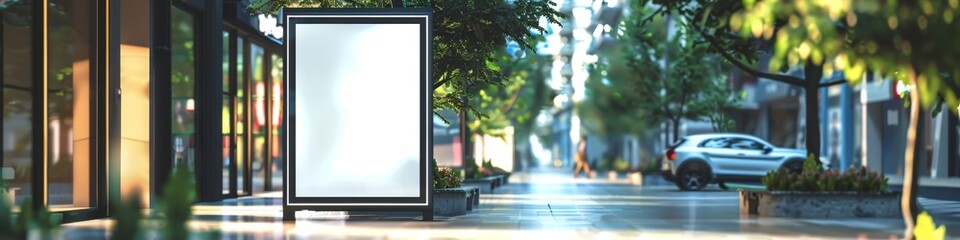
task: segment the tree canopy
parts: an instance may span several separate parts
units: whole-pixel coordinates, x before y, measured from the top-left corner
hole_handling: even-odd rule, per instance
[[[771,60],[771,65],[788,65],[809,59],[833,66],[824,70],[842,70],[850,80],[860,80],[868,69],[899,80],[916,77],[919,91],[930,93],[921,95],[922,103],[929,107],[940,97],[954,107],[959,103],[957,94],[960,89],[960,41],[955,40],[960,36],[960,24],[955,15],[959,13],[960,1],[956,0],[942,1],[923,0],[919,1],[834,1],[816,2],[794,1],[743,1],[748,6],[744,10],[733,14],[729,24],[744,34],[771,31],[783,22],[776,35],[774,56]],[[769,39],[774,35],[763,35]]]
[[[518,51],[511,53],[507,50],[498,52],[495,56],[496,61],[491,63],[491,68],[500,71],[509,78],[504,85],[491,85],[477,91],[476,96],[471,102],[487,117],[474,117],[468,124],[471,130],[476,133],[494,136],[502,136],[501,130],[509,126],[514,126],[516,135],[521,136],[529,134],[532,130],[534,119],[543,107],[550,102],[549,90],[545,83],[546,60],[539,56]]]
[[[496,61],[496,52],[504,50],[508,41],[516,42],[521,50],[534,52],[536,47],[527,40],[547,31],[540,22],[560,24],[559,19],[564,16],[554,8],[554,2],[547,0],[419,0],[405,0],[401,7],[420,7],[433,9],[433,76],[435,77],[433,98],[434,102],[434,113],[446,108],[462,112],[469,112],[477,116],[483,116],[476,103],[470,101],[480,89],[493,85],[502,87],[509,80],[508,76],[489,64]],[[255,13],[274,13],[285,7],[358,8],[375,8],[394,7],[391,0],[257,0],[248,6]]]
[[[645,4],[631,3],[631,12],[641,16],[625,19],[621,39],[623,46],[620,57],[625,59],[632,76],[628,80],[631,87],[636,91],[634,105],[645,111],[645,120],[655,124],[666,121],[670,123],[673,131],[672,141],[678,139],[680,121],[684,119],[691,120],[724,120],[720,118],[711,118],[711,115],[723,111],[712,107],[730,107],[725,105],[708,104],[707,101],[715,101],[726,95],[728,100],[732,93],[729,88],[724,88],[722,76],[718,67],[720,63],[713,55],[708,44],[702,40],[697,32],[680,29],[673,32],[667,28],[671,21],[683,21],[668,15],[658,16],[650,11]]]
[[[917,147],[923,139],[918,137],[917,129],[923,129],[919,116],[920,105],[927,107],[933,105],[939,107],[943,100],[953,106],[958,104],[957,95],[960,91],[960,41],[955,40],[960,36],[960,24],[955,17],[960,7],[960,0],[938,1],[929,0],[909,1],[833,1],[813,2],[801,1],[789,2],[744,0],[745,9],[731,16],[730,25],[742,32],[750,31],[756,37],[757,33],[777,31],[775,35],[765,34],[765,38],[776,38],[776,51],[770,63],[783,65],[805,60],[832,66],[823,70],[841,69],[850,80],[860,80],[867,70],[879,72],[882,76],[909,83],[910,115],[905,156],[904,184],[901,206],[906,227],[905,238],[912,239],[914,220],[918,211],[916,203],[918,156],[922,150]]]

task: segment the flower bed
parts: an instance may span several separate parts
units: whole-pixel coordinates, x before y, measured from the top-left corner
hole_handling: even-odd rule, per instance
[[[740,208],[741,214],[756,214],[762,217],[832,218],[869,217],[899,217],[899,192],[891,192],[887,190],[887,183],[888,179],[879,173],[868,171],[865,167],[853,168],[843,173],[820,169],[812,155],[804,162],[802,171],[783,169],[772,171],[763,178],[763,182],[766,186],[766,191],[740,191]]]

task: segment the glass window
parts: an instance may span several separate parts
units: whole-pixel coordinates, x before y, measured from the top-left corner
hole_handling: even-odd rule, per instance
[[[282,131],[284,127],[282,123],[283,111],[283,59],[274,53],[271,57],[271,92],[270,96],[271,108],[271,148],[271,162],[272,166],[271,177],[271,184],[273,190],[282,189],[283,179],[283,166],[280,141],[284,135]]]
[[[195,25],[195,20],[193,15],[178,8],[174,7],[171,12],[171,64],[172,70],[171,77],[172,87],[171,91],[172,95],[172,133],[174,157],[173,162],[174,168],[186,163],[192,171],[194,164],[195,140],[195,114],[196,110],[195,95],[196,78]]]
[[[700,147],[705,148],[725,148],[728,144],[728,139],[726,138],[712,138],[714,139],[709,139],[705,141],[700,144]]]
[[[728,143],[727,148],[737,149],[752,150],[763,150],[764,144],[758,142],[753,140],[740,138],[732,138]]]
[[[266,137],[267,131],[267,112],[266,93],[267,89],[264,69],[265,62],[264,49],[256,44],[251,44],[251,85],[253,88],[251,94],[251,99],[253,106],[251,139],[252,143],[251,162],[252,180],[254,192],[266,190],[265,180],[266,174],[267,141]]]
[[[231,109],[232,101],[230,85],[230,48],[229,44],[230,40],[230,32],[224,31],[222,35],[222,86],[223,90],[222,101],[222,117],[221,115],[223,144],[222,147],[222,194],[230,194],[231,189],[230,182],[230,165],[232,157],[231,144],[233,138],[232,123],[231,119],[232,113]]]
[[[33,190],[31,183],[33,140],[32,110],[33,84],[34,75],[32,75],[33,59],[32,36],[34,30],[30,24],[33,12],[32,3],[28,1],[11,1],[0,13],[2,17],[0,27],[0,64],[2,68],[2,103],[0,107],[3,113],[1,145],[3,149],[2,168],[0,174],[8,193],[13,193],[14,204],[18,206],[28,199]]]
[[[48,116],[47,125],[48,203],[53,210],[69,210],[75,208],[91,207],[91,158],[93,142],[91,136],[91,97],[90,58],[91,40],[94,34],[90,27],[94,19],[90,7],[97,5],[91,0],[51,0],[48,5],[48,64],[47,75],[48,99],[47,112]]]
[[[247,171],[246,158],[247,154],[246,149],[246,138],[247,130],[246,132],[247,122],[246,97],[245,93],[247,84],[246,78],[244,55],[244,39],[237,37],[237,52],[236,56],[237,62],[237,74],[236,85],[237,89],[235,101],[235,110],[236,124],[235,128],[236,134],[236,158],[238,171],[237,178],[238,194],[246,194],[246,175]]]

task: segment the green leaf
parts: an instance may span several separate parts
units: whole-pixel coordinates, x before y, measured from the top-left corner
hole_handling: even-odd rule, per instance
[[[931,114],[931,118],[935,118],[943,109],[943,105],[945,104],[945,100],[943,96],[941,94],[939,97],[938,95],[936,102],[932,105]]]

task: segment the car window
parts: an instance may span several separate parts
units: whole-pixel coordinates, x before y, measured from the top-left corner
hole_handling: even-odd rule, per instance
[[[741,138],[732,138],[728,143],[727,148],[737,149],[754,150],[763,150],[765,146],[763,144],[753,140]]]
[[[703,148],[726,148],[728,145],[728,139],[726,138],[714,138],[703,141],[699,146]]]

